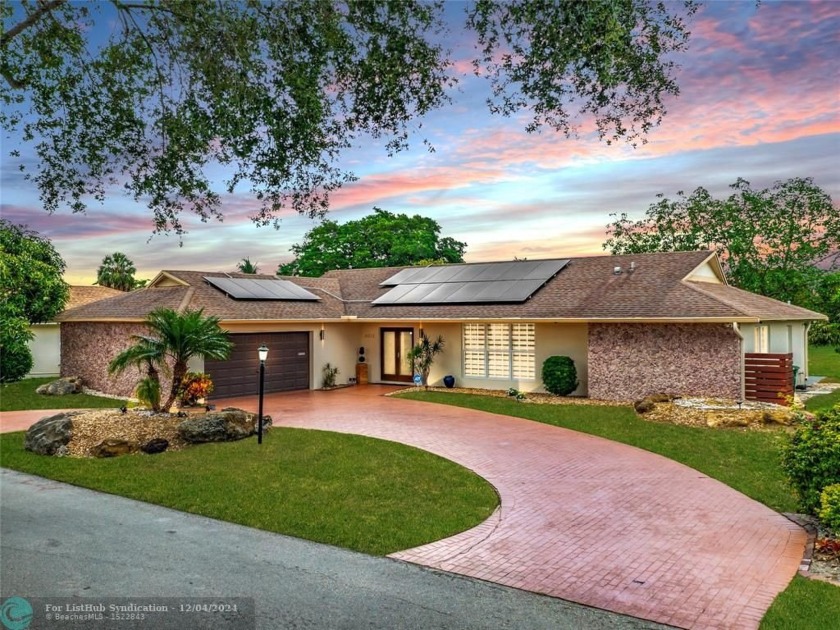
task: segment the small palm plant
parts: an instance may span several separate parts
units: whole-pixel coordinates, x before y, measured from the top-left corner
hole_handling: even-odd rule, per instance
[[[442,336],[433,341],[421,330],[419,343],[412,348],[409,352],[408,357],[412,364],[415,373],[421,375],[421,382],[424,387],[428,389],[428,378],[435,356],[443,351],[444,345],[444,340]]]
[[[203,310],[187,310],[181,314],[172,309],[162,308],[149,313],[145,321],[152,335],[131,337],[136,342],[112,360],[109,366],[109,373],[120,373],[130,366],[146,366],[147,378],[157,379],[159,385],[159,370],[171,372],[171,385],[166,402],[154,410],[168,410],[178,397],[191,357],[201,356],[216,360],[222,360],[228,357],[233,347],[227,333],[219,327],[219,318],[212,316],[204,317]]]

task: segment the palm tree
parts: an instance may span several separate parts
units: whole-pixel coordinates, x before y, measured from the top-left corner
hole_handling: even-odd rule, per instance
[[[165,357],[163,347],[157,339],[141,335],[135,335],[131,337],[135,344],[128,348],[115,357],[110,363],[108,367],[109,374],[120,374],[130,367],[134,366],[141,370],[145,369],[146,374],[138,388],[138,397],[152,407],[153,411],[157,412],[161,411],[160,398],[161,391],[159,371],[157,365],[162,363]],[[144,395],[139,396],[141,389]]]
[[[145,365],[151,369],[171,371],[172,380],[169,395],[162,407],[165,411],[170,408],[177,398],[181,384],[188,370],[188,363],[191,358],[201,356],[216,360],[222,360],[228,357],[233,347],[227,333],[220,328],[218,317],[203,315],[203,310],[187,310],[181,314],[172,309],[162,308],[150,313],[145,320],[152,336],[134,336],[135,345],[120,353],[110,364],[109,369],[117,373],[131,365]],[[150,372],[148,378],[153,377]]]
[[[249,257],[245,257],[237,264],[237,268],[241,273],[250,274],[258,274],[258,263],[251,263]]]
[[[119,252],[116,252],[105,257],[97,271],[97,280],[95,284],[127,292],[132,290],[138,286],[138,282],[133,278],[136,271],[134,264],[127,256]]]

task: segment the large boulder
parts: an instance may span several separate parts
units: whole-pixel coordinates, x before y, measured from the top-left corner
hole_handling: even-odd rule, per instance
[[[58,396],[70,394],[76,394],[82,392],[83,382],[80,377],[64,377],[40,386],[36,390],[36,394]]]
[[[67,453],[66,445],[71,441],[73,426],[72,417],[81,412],[66,412],[42,418],[28,429],[25,437],[24,448],[37,454],[46,455],[62,455]]]
[[[91,455],[98,458],[109,458],[136,452],[138,448],[138,444],[132,441],[120,439],[110,438],[102,441],[91,449]]]
[[[219,442],[240,440],[255,434],[257,430],[257,415],[240,409],[232,408],[225,408],[218,412],[210,412],[205,415],[187,419],[180,423],[178,428],[180,436],[186,441],[192,443]],[[270,422],[265,422],[266,417],[264,415],[264,429],[270,426]]]

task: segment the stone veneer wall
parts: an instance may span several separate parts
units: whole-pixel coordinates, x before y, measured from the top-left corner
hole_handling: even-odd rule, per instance
[[[590,324],[589,329],[588,366],[589,374],[588,394],[593,399],[616,400],[632,400],[656,393],[695,396],[718,397],[737,400],[741,398],[741,340],[731,326],[726,324]]]
[[[124,396],[132,396],[137,383],[143,376],[137,368],[129,368],[116,378],[108,375],[108,364],[121,351],[132,345],[131,335],[148,334],[148,329],[142,324],[99,322],[67,322],[60,325],[61,339],[61,376],[81,376],[86,387],[113,395]],[[164,374],[161,374],[164,399],[169,385]]]

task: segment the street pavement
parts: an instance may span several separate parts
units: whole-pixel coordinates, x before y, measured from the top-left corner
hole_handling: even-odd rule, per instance
[[[52,597],[74,602],[98,601],[104,598],[213,598],[220,601],[236,597],[254,598],[257,628],[264,629],[494,629],[651,629],[665,626],[391,559],[371,556],[197,516],[2,469],[0,473],[0,595],[4,601],[13,596],[29,599]],[[137,621],[107,626],[99,622],[53,623],[48,628],[156,628],[154,624]],[[215,627],[199,614],[181,623],[184,628]]]

